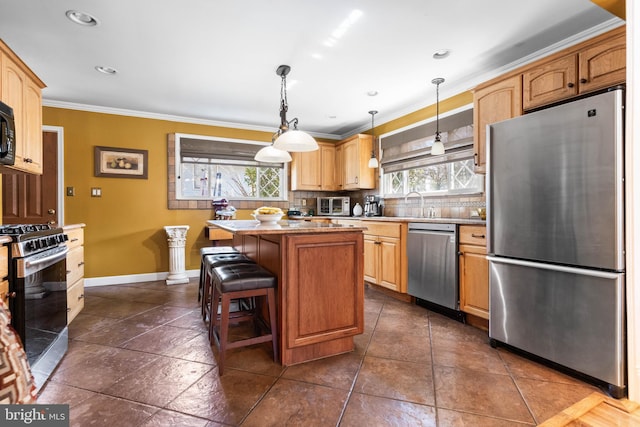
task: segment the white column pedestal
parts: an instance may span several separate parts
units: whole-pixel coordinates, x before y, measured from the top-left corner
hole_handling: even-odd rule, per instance
[[[189,280],[185,268],[185,251],[186,237],[189,226],[187,225],[180,226],[165,226],[169,249],[169,266],[170,264],[169,274],[166,280],[166,285],[183,284],[189,283]]]

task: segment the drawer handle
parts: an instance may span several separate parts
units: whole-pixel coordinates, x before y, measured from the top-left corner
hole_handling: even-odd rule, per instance
[[[66,274],[69,275],[67,274],[71,274],[72,271],[70,270],[66,270]]]
[[[78,296],[78,300],[80,300],[84,298],[84,294],[82,294]]]
[[[70,243],[75,242],[79,240],[78,238],[72,238],[70,241]]]
[[[588,80],[584,78],[581,78],[580,81],[580,83],[584,84],[588,82]]]
[[[83,260],[82,262],[78,263],[78,267],[83,266],[85,264]]]
[[[572,88],[574,87],[574,83],[568,83],[567,86],[568,88]]]
[[[67,310],[66,310],[68,313],[72,311],[72,309],[71,308],[67,308]]]
[[[30,158],[25,158],[24,161],[26,163],[33,163],[33,160]]]
[[[16,297],[16,292],[8,292],[6,295],[5,299],[14,298]]]
[[[476,234],[472,233],[471,236],[475,238],[485,238],[485,235],[483,234]]]

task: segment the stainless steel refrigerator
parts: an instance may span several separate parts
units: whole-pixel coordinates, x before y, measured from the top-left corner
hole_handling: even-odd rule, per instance
[[[493,346],[503,343],[587,376],[604,386],[616,397],[624,395],[626,386],[625,305],[623,124],[624,120],[624,88],[615,88],[608,91],[488,126],[487,212],[490,289],[490,313],[489,334]]]

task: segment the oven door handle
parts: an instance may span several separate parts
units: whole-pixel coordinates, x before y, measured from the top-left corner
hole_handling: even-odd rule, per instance
[[[62,249],[57,251],[49,256],[42,257],[32,261],[30,260],[25,260],[25,268],[29,269],[34,268],[38,268],[43,269],[47,267],[65,259],[67,254],[70,250],[65,246],[60,248]]]

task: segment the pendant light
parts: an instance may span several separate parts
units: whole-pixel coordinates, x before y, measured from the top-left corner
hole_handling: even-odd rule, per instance
[[[286,151],[278,149],[273,147],[273,145],[269,145],[264,147],[257,152],[254,158],[257,162],[274,163],[282,163],[291,162],[292,158],[290,154]]]
[[[431,148],[431,155],[441,155],[445,153],[444,145],[441,141],[440,133],[439,128],[439,85],[445,81],[444,78],[435,78],[430,82],[436,85],[436,107],[437,111],[436,116],[436,132],[434,142]]]
[[[379,165],[375,152],[376,143],[374,125],[374,116],[379,112],[376,110],[372,110],[368,112],[371,116],[371,122],[372,146],[371,157],[368,163],[368,167],[371,168],[377,168]]]
[[[286,86],[286,77],[292,68],[287,65],[280,65],[275,72],[281,77],[281,88],[280,113],[281,123],[275,140],[273,144],[274,148],[290,152],[305,152],[318,150],[319,146],[313,137],[306,133],[297,129],[298,120],[297,117],[287,122],[286,115],[288,108]]]

